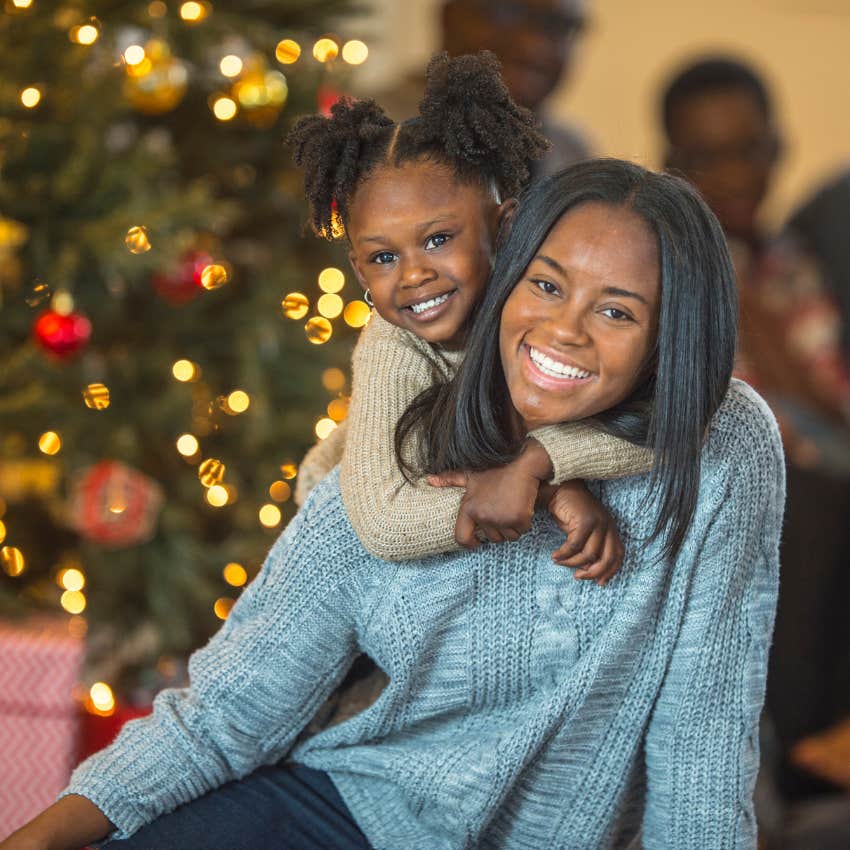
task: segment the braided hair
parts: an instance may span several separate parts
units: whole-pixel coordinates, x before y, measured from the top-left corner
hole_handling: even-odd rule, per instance
[[[350,203],[357,188],[379,165],[399,166],[406,162],[425,160],[440,163],[450,168],[462,183],[478,183],[503,199],[518,194],[529,179],[533,162],[549,147],[530,111],[514,103],[501,79],[499,62],[491,51],[451,58],[445,53],[434,56],[427,67],[425,91],[417,117],[396,125],[375,101],[343,98],[332,106],[330,116],[312,115],[299,119],[288,138],[296,166],[304,170],[305,193],[311,209],[311,223],[318,234],[330,240],[340,234],[339,222],[347,222]]]

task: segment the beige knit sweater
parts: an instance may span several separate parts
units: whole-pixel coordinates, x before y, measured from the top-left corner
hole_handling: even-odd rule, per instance
[[[434,382],[435,372],[446,379],[454,373],[464,353],[441,350],[386,321],[373,311],[371,321],[361,334],[353,355],[352,397],[347,418],[332,433],[309,451],[300,466],[294,498],[300,506],[314,486],[341,461],[340,487],[347,514],[363,546],[373,555],[386,560],[406,560],[457,550],[453,529],[463,492],[461,488],[435,488],[423,480],[408,483],[396,464],[393,447],[395,425],[411,401]],[[547,450],[553,465],[553,484],[573,479],[612,479],[645,472],[651,467],[651,452],[580,423],[566,423],[539,429],[530,434]]]

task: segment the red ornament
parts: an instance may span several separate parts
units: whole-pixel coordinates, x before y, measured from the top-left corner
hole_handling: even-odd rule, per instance
[[[83,314],[74,312],[66,314],[61,314],[52,310],[47,310],[40,315],[36,321],[33,328],[34,335],[39,344],[53,355],[63,359],[70,357],[86,344],[91,334],[91,323]]]
[[[156,291],[161,298],[173,306],[179,306],[193,300],[203,289],[201,277],[204,268],[213,263],[212,257],[206,253],[193,251],[186,254],[173,272],[155,274],[152,278],[152,283]]]
[[[154,480],[124,464],[114,461],[101,461],[85,471],[76,484],[71,499],[72,525],[80,535],[107,548],[122,548],[145,542],[154,534],[157,514],[163,499],[162,489]]]
[[[330,116],[332,106],[343,97],[343,93],[329,86],[320,86],[317,92],[317,111],[326,117]]]

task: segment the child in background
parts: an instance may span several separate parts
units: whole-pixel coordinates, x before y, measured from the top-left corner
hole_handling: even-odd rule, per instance
[[[442,53],[431,61],[419,117],[394,124],[374,101],[340,101],[330,115],[301,118],[291,135],[296,165],[302,168],[314,226],[318,234],[332,239],[344,227],[351,265],[375,311],[353,354],[353,392],[347,420],[308,453],[299,472],[296,499],[301,504],[312,487],[340,461],[342,498],[352,524],[366,550],[386,560],[405,560],[477,545],[480,538],[495,542],[514,540],[528,529],[545,481],[561,485],[548,505],[569,539],[552,555],[559,564],[578,568],[574,577],[606,582],[619,567],[623,550],[611,517],[577,479],[619,478],[649,470],[652,457],[646,450],[577,422],[536,430],[517,459],[500,469],[459,472],[436,481],[408,480],[398,467],[394,453],[395,425],[412,400],[435,381],[450,378],[463,356],[466,335],[486,287],[499,230],[506,226],[533,163],[547,148],[530,112],[514,104],[499,76],[499,64],[491,53],[451,58]],[[544,361],[537,365],[563,378],[561,364]],[[593,379],[575,369],[575,381]]]

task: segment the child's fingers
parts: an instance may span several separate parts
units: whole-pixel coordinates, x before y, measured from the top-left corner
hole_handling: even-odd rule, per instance
[[[568,558],[559,559],[558,563],[564,566],[575,568],[587,567],[597,562],[601,556],[604,549],[605,537],[605,531],[599,528],[595,528],[591,533],[578,553]]]
[[[557,549],[553,555],[553,559],[565,566],[566,561],[576,557],[582,552],[593,530],[592,526],[578,526],[574,529],[569,531],[567,538],[563,544]]]
[[[600,586],[606,585],[621,567],[624,551],[618,535],[614,533],[610,533],[606,536],[605,547],[599,562],[598,562],[602,569],[593,577]]]
[[[432,474],[427,476],[426,479],[431,486],[438,487],[448,487],[452,486],[459,487],[466,487],[468,482],[468,473],[461,471],[448,471],[440,474]]]
[[[461,547],[471,549],[477,548],[480,542],[476,534],[476,524],[466,512],[461,509],[456,520],[455,531],[455,540]]]

